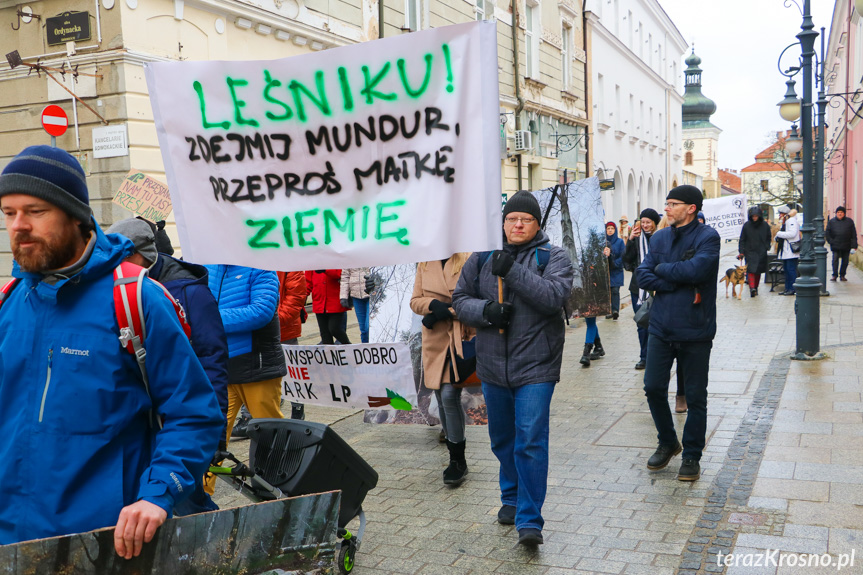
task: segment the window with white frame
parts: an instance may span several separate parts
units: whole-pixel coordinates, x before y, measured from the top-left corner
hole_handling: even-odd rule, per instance
[[[539,16],[540,12],[539,5],[528,1],[525,10],[525,44],[526,66],[526,77],[539,80],[539,41],[540,33]]]
[[[420,11],[420,0],[405,0],[405,28],[415,32],[420,29],[421,12]]]
[[[562,90],[568,90],[571,83],[571,47],[572,30],[570,26],[563,23],[561,35],[561,61],[562,83]]]
[[[475,0],[475,6],[476,20],[490,20],[494,19],[494,14],[495,4],[494,0]]]

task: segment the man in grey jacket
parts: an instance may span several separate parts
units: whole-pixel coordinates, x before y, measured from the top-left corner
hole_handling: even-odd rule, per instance
[[[540,229],[541,209],[532,193],[521,191],[511,197],[504,207],[504,249],[487,253],[474,253],[465,263],[453,297],[453,306],[460,321],[477,328],[477,375],[481,381],[487,408],[491,447],[500,463],[501,508],[497,516],[500,524],[515,524],[519,534],[519,543],[531,546],[543,543],[541,530],[544,524],[541,512],[547,489],[549,420],[550,403],[555,384],[559,380],[564,340],[563,306],[571,291],[573,276],[572,264],[563,248],[551,245],[547,235]],[[498,301],[498,280],[504,283],[504,301]]]

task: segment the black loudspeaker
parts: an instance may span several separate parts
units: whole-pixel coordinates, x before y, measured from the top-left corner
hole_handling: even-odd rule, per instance
[[[349,521],[358,515],[367,492],[377,486],[378,473],[342,439],[338,434],[325,424],[289,419],[254,419],[249,422],[248,433],[251,440],[249,466],[262,478],[289,496],[298,496],[337,490],[342,491],[339,518],[339,527],[345,527]]]

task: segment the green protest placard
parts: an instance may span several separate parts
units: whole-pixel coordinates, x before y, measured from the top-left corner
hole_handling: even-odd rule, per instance
[[[166,219],[172,210],[171,200],[167,186],[155,179],[149,177],[137,170],[131,170],[112,199],[113,203],[125,208],[150,221],[157,222]]]

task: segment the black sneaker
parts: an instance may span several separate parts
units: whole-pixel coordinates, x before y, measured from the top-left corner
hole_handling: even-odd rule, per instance
[[[519,530],[519,536],[518,543],[527,546],[535,546],[543,544],[543,538],[541,530],[533,528],[526,528]]]
[[[231,433],[231,438],[236,439],[243,439],[248,438],[248,434],[247,429],[252,416],[241,413],[237,418]]]
[[[506,525],[514,525],[515,521],[516,510],[515,506],[509,505],[503,505],[500,509],[498,513],[497,520],[499,524]]]
[[[672,458],[682,452],[682,446],[678,441],[676,444],[670,445],[664,445],[660,444],[653,455],[649,459],[647,463],[647,468],[650,470],[660,470],[666,467]]]
[[[750,289],[750,297],[755,297],[757,294],[757,290],[753,288],[754,289]]]
[[[643,360],[640,360],[636,363],[635,368],[637,370],[644,370],[646,367],[646,361],[642,359]]]
[[[619,312],[618,311],[614,311],[611,315],[612,319],[615,321],[617,320],[619,316]]]
[[[298,420],[304,420],[305,418],[304,408],[304,404],[301,403],[291,402],[291,419]]]
[[[693,459],[683,459],[681,466],[680,466],[677,479],[681,481],[697,481],[700,477],[700,465],[698,461]]]

